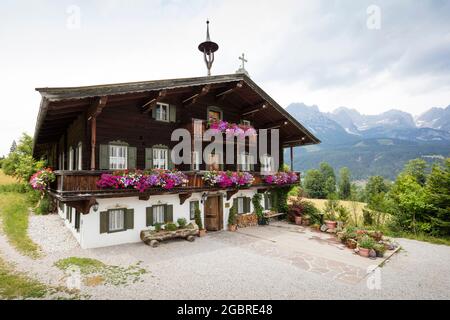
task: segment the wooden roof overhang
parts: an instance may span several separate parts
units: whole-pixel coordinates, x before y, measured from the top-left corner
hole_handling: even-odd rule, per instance
[[[57,88],[36,88],[42,97],[35,130],[33,154],[38,157],[49,144],[58,141],[70,124],[78,117],[86,112],[97,112],[91,108],[99,105],[103,100],[103,106],[118,106],[124,103],[134,103],[141,108],[143,113],[147,112],[159,101],[171,96],[175,97],[180,104],[187,108],[194,104],[204,96],[211,96],[215,99],[223,101],[241,110],[240,116],[251,119],[255,124],[257,128],[280,129],[280,141],[284,147],[314,144],[321,142],[286,111],[245,74],[232,74],[215,76],[126,83],[79,87]]]

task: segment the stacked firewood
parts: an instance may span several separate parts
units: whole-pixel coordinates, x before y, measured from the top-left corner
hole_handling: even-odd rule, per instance
[[[237,215],[237,224],[239,228],[243,228],[252,226],[256,226],[258,223],[258,219],[256,214],[239,214],[241,215]]]

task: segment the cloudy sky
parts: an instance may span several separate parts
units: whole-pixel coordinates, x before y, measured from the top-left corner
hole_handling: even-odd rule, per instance
[[[249,59],[247,68],[252,78],[284,107],[293,102],[316,104],[325,112],[340,106],[355,108],[364,114],[374,114],[393,108],[419,114],[434,106],[444,107],[450,104],[450,1],[377,1],[288,0],[269,1],[192,0],[141,1],[137,0],[45,1],[1,0],[0,5],[0,82],[2,105],[0,124],[0,155],[7,153],[12,141],[23,132],[33,134],[40,98],[34,87],[57,86],[71,86],[205,75],[205,67],[197,46],[205,38],[205,19],[211,19],[211,36],[220,46],[213,68],[213,74],[233,73],[239,66],[238,56],[244,51]]]

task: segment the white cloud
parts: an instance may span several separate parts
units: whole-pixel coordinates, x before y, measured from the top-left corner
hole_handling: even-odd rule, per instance
[[[221,45],[213,68],[213,74],[233,73],[239,65],[237,58],[244,51],[249,59],[248,70],[255,81],[283,105],[298,101],[318,105],[325,111],[342,105],[354,108],[366,114],[377,113],[393,107],[417,114],[433,106],[445,106],[450,104],[449,76],[450,18],[450,3],[437,1],[377,1],[382,13],[381,30],[369,31],[366,26],[366,9],[373,1],[228,1],[142,1],[97,0],[93,1],[1,1],[0,6],[0,85],[2,89],[2,116],[0,120],[0,155],[7,153],[13,139],[18,138],[23,130],[33,134],[40,98],[33,88],[44,86],[70,86],[205,75],[205,69],[201,55],[197,49],[198,43],[205,39],[205,18],[211,18],[211,37]],[[67,17],[66,9],[71,4],[81,8],[81,30],[71,30],[66,27]]]

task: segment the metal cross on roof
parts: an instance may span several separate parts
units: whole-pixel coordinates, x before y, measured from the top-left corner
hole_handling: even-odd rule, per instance
[[[238,58],[242,61],[242,64],[241,68],[244,69],[245,69],[245,63],[249,61],[245,59],[245,54],[243,53],[241,54],[243,55]]]

